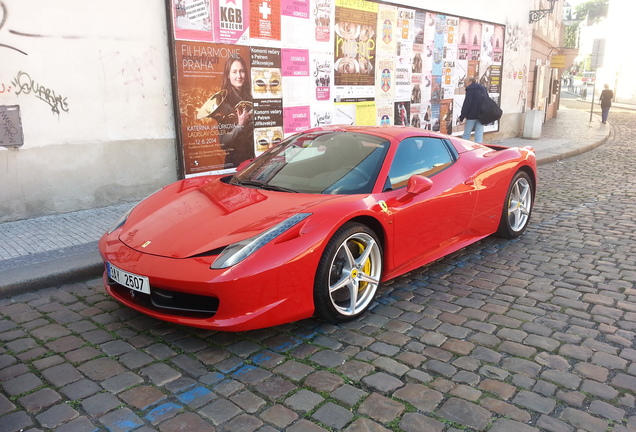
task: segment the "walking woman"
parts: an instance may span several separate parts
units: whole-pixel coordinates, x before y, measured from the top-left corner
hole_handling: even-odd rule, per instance
[[[601,108],[602,114],[602,122],[603,124],[607,123],[608,116],[610,108],[612,104],[612,100],[614,96],[613,91],[609,89],[609,85],[605,83],[604,89],[601,93],[599,100]]]

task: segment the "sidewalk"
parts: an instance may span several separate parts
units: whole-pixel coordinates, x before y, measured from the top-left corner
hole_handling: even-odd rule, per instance
[[[100,277],[104,267],[97,249],[97,243],[102,234],[124,213],[136,203],[128,203],[105,207],[0,224],[0,298],[58,285],[73,283]],[[605,142],[610,134],[610,124],[602,125],[598,116],[594,115],[590,123],[590,113],[561,107],[556,118],[543,125],[541,139],[533,140],[514,138],[501,141],[496,144],[508,146],[531,146],[535,148],[539,164],[549,163],[585,152]]]

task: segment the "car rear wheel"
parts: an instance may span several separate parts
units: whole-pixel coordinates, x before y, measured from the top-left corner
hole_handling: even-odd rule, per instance
[[[375,233],[365,225],[357,223],[347,223],[336,232],[327,245],[319,264],[314,287],[314,299],[316,315],[330,321],[345,321],[353,319],[359,316],[370,306],[379,285],[382,272],[382,248]]]
[[[515,174],[511,183],[506,196],[497,235],[501,237],[510,239],[515,238],[522,234],[525,230],[529,222],[533,204],[534,193],[532,180],[526,172],[520,171]]]

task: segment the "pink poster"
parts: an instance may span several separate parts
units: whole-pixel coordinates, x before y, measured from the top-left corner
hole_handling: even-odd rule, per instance
[[[250,4],[249,0],[212,0],[214,12],[214,41],[224,43],[235,43],[245,45],[249,44],[249,34],[250,20],[249,16],[250,8]]]
[[[174,0],[172,4],[172,13],[174,29],[174,35],[176,39],[211,42],[213,40],[212,25],[212,13],[209,0]]]
[[[308,19],[310,9],[309,4],[309,0],[281,0],[281,15]]]
[[[287,107],[283,109],[284,129],[285,134],[291,134],[303,131],[310,128],[310,110],[309,106],[302,106],[298,107]]]
[[[310,74],[309,51],[308,49],[282,49],[282,76],[297,77],[308,77]]]

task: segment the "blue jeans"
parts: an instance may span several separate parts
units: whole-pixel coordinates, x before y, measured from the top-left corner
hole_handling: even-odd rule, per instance
[[[465,127],[464,132],[462,137],[467,140],[470,140],[471,132],[475,129],[475,143],[483,143],[483,138],[484,126],[476,119],[466,119]]]
[[[602,107],[602,121],[603,123],[607,122],[609,110],[610,110],[610,107]]]

